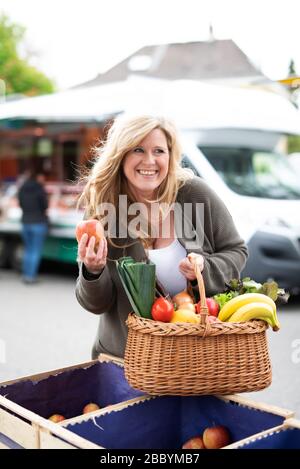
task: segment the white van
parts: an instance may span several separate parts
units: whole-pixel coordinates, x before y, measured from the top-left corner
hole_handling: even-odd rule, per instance
[[[197,175],[204,178],[207,182],[218,194],[227,206],[233,217],[238,230],[247,243],[249,251],[249,259],[242,275],[251,277],[260,283],[272,278],[276,280],[282,288],[286,288],[295,294],[300,291],[300,180],[296,178],[287,160],[286,156],[274,151],[275,135],[263,133],[263,142],[261,132],[252,131],[228,130],[227,131],[195,132],[186,139],[184,148],[185,154],[183,161],[184,165],[192,168]]]
[[[187,80],[178,80],[161,85],[160,91],[156,94],[152,91],[151,102],[152,110],[172,118],[182,130],[184,146],[184,165],[190,167],[216,191],[228,208],[241,235],[247,243],[250,255],[242,275],[251,277],[260,283],[270,279],[275,279],[281,287],[295,294],[300,293],[300,178],[289,163],[282,144],[287,134],[300,135],[300,112],[284,97],[269,91],[216,85]]]

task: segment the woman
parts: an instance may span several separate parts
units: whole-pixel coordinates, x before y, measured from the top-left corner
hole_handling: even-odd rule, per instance
[[[119,279],[114,260],[124,256],[131,256],[137,261],[149,258],[156,264],[157,278],[169,293],[173,295],[187,287],[187,281],[191,281],[196,291],[194,268],[187,256],[192,250],[197,256],[197,262],[203,275],[208,296],[224,290],[226,281],[239,276],[247,257],[246,246],[238,234],[228,211],[216,194],[199,178],[180,166],[181,154],[177,131],[169,120],[148,116],[118,118],[109,130],[106,142],[98,151],[98,157],[92,169],[81,199],[85,205],[87,218],[100,218],[101,206],[109,203],[120,209],[120,196],[127,196],[129,207],[128,212],[120,211],[117,217],[117,235],[108,235],[108,242],[104,237],[95,250],[95,238],[84,235],[79,242],[78,253],[80,269],[76,287],[76,295],[79,302],[85,309],[100,316],[98,332],[92,354],[94,359],[101,352],[123,357],[127,335],[126,318],[132,309]],[[136,229],[127,229],[125,238],[118,235],[124,233],[124,223],[132,221],[132,209],[137,202],[142,213],[142,221],[147,220],[146,224],[138,223]],[[194,230],[180,231],[182,223],[183,217]],[[152,217],[152,207],[159,205],[160,209]],[[198,221],[200,211],[203,216]],[[184,210],[187,205],[189,210]]]

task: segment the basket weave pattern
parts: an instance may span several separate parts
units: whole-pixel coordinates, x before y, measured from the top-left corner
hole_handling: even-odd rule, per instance
[[[164,323],[143,318],[131,313],[127,319],[128,335],[124,361],[125,375],[130,385],[149,394],[172,395],[231,394],[230,393],[256,391],[271,385],[271,370],[266,333],[268,326],[264,321],[257,320],[241,323],[233,323],[221,322],[211,323],[207,322],[207,309],[202,276],[195,264],[195,269],[198,281],[201,301],[201,324],[181,323]]]

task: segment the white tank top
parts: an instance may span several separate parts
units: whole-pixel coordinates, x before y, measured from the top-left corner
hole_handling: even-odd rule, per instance
[[[180,243],[176,237],[173,242],[169,246],[158,249],[151,249],[147,250],[149,259],[156,265],[156,277],[170,295],[173,296],[183,290],[187,287],[187,280],[179,270],[179,262],[187,256],[187,253],[185,249]]]

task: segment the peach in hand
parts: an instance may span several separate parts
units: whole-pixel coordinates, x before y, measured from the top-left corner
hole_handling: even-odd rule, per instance
[[[77,224],[75,234],[76,234],[76,238],[79,244],[81,238],[85,233],[88,235],[89,239],[93,236],[95,237],[95,247],[99,244],[100,240],[104,237],[104,230],[100,220],[91,219],[89,220],[84,220],[80,222]]]

